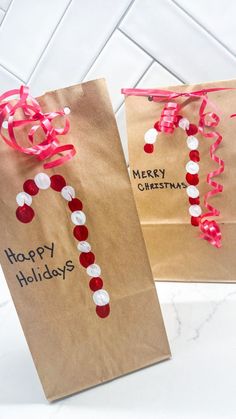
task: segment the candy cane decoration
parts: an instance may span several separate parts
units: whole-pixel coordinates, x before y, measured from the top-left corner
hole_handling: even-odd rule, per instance
[[[23,191],[17,194],[16,199],[18,206],[16,210],[16,216],[19,221],[23,223],[28,223],[32,221],[35,214],[33,208],[31,207],[32,201],[32,197],[38,194],[39,190],[45,190],[51,187],[55,192],[60,192],[62,197],[68,202],[68,206],[71,212],[71,220],[74,225],[73,234],[76,240],[78,241],[77,248],[80,253],[79,259],[80,263],[86,270],[88,276],[90,277],[89,286],[93,294],[93,300],[96,306],[96,312],[99,317],[104,318],[108,316],[110,312],[110,307],[109,302],[110,300],[108,292],[103,287],[103,281],[101,277],[101,269],[99,265],[95,263],[95,256],[91,249],[91,245],[87,242],[88,234],[88,230],[85,224],[86,222],[86,214],[82,211],[83,207],[82,203],[75,195],[75,191],[73,187],[66,184],[66,182],[63,176],[57,174],[50,177],[44,173],[39,173],[32,179],[26,180],[23,185]]]
[[[180,127],[187,133],[187,146],[190,150],[189,154],[190,160],[186,165],[186,180],[189,185],[186,189],[190,204],[189,211],[191,218],[191,224],[194,226],[199,226],[202,211],[200,205],[199,191],[196,186],[199,182],[198,171],[199,173],[199,166],[197,162],[201,161],[198,149],[199,143],[198,139],[194,135],[198,134],[198,127],[194,124],[190,124],[188,120],[177,114],[178,110],[178,106],[172,103],[168,103],[162,112],[160,121],[155,122],[154,127],[150,129],[145,133],[144,138],[145,142],[144,149],[145,153],[152,153],[154,150],[154,145],[157,139],[158,134],[160,131],[172,134],[175,127]]]
[[[200,155],[198,150],[199,142],[196,135],[199,131],[197,125],[190,123],[187,118],[185,118],[178,114],[179,106],[171,102],[166,104],[162,112],[160,120],[155,122],[153,127],[146,132],[144,136],[144,151],[147,153],[154,153],[154,145],[160,132],[172,133],[177,126],[185,131],[187,135],[186,143],[190,151],[189,156],[190,160],[186,163],[186,180],[189,186],[186,189],[190,205],[189,209],[189,213],[191,217],[191,224],[196,227],[199,226],[202,233],[202,237],[209,241],[213,245],[216,247],[221,247],[221,235],[218,224],[214,220],[208,221],[209,220],[202,221],[207,216],[219,215],[219,211],[216,210],[208,204],[206,198],[204,200],[211,212],[202,215],[202,211],[200,203],[199,191],[197,187],[199,180],[198,174],[199,168]],[[222,191],[223,189],[222,185],[215,184],[219,186],[212,194],[214,194]],[[219,158],[219,161],[222,165],[219,173],[223,172],[223,162]],[[215,155],[211,151],[211,157],[218,159]],[[210,185],[212,175],[207,181]],[[204,133],[202,128],[200,125],[201,133]],[[212,137],[212,134],[204,134],[210,136]]]

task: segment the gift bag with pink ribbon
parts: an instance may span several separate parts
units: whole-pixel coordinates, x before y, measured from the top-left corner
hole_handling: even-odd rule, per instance
[[[236,282],[236,197],[235,193],[236,179],[236,144],[235,140],[236,124],[236,80],[229,81],[148,89],[121,89],[126,96],[125,102],[127,123],[130,171],[131,181],[150,261],[155,280],[179,281]]]
[[[0,215],[0,260],[26,338],[47,398],[54,400],[168,358],[170,353],[161,313],[136,209],[129,178],[109,97],[103,80],[98,80],[47,93],[36,100],[31,96],[27,87],[13,90],[0,96],[1,156],[0,176],[1,190]]]

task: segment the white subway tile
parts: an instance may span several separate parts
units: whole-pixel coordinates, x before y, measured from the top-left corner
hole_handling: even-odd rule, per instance
[[[188,82],[196,82],[221,79],[225,79],[235,77],[236,59],[210,35],[197,24],[185,13],[170,0],[137,0],[121,24],[121,29],[139,44],[143,48],[172,71],[178,76]]]
[[[65,10],[70,0],[39,0],[22,0],[13,2],[0,29],[0,42],[1,48],[0,63],[20,77],[22,79],[26,81],[30,75],[37,61],[44,49]]]
[[[113,35],[87,75],[85,80],[102,77],[106,77],[114,109],[117,109],[123,101],[123,97],[121,94],[121,88],[134,85],[142,75],[150,64],[152,60],[147,54],[140,49],[132,42],[117,30]]]
[[[130,0],[121,0],[117,1],[103,0],[76,0],[71,5],[48,47],[30,82],[33,88],[34,93],[38,94],[45,90],[59,88],[78,83],[85,75],[115,28],[124,12],[130,4]]]

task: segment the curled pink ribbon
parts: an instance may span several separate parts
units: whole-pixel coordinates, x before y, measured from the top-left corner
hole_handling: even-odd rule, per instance
[[[179,97],[196,98],[201,98],[202,102],[199,111],[199,129],[202,135],[206,138],[216,139],[215,141],[210,147],[210,156],[213,161],[217,163],[219,167],[215,170],[212,171],[207,174],[207,182],[211,187],[212,189],[204,195],[204,204],[208,211],[201,216],[199,226],[201,233],[200,237],[206,240],[214,246],[218,248],[223,244],[221,242],[222,236],[219,225],[215,220],[209,220],[205,217],[214,217],[220,215],[220,211],[208,203],[209,198],[223,191],[223,186],[217,182],[213,180],[214,177],[220,175],[224,170],[224,161],[216,155],[216,151],[222,141],[222,137],[218,132],[214,131],[205,132],[205,128],[216,127],[220,120],[219,116],[213,112],[209,112],[205,113],[205,109],[208,103],[215,107],[209,100],[208,93],[220,91],[235,90],[235,88],[212,88],[189,92],[177,92],[160,89],[122,89],[121,92],[126,95],[147,96],[151,100],[158,102],[175,99]],[[230,116],[236,116],[236,114]]]
[[[175,123],[177,119],[177,116],[179,108],[178,104],[174,102],[168,102],[164,107],[162,111],[159,123],[159,129],[161,132],[172,133],[174,133],[173,132],[175,128]]]
[[[52,121],[58,116],[65,116],[66,114],[65,110],[56,111],[56,112],[43,113],[41,108],[36,99],[29,94],[29,88],[26,86],[21,86],[20,89],[9,90],[0,96],[0,134],[5,143],[14,149],[26,154],[35,156],[39,160],[45,160],[61,153],[65,153],[64,155],[49,162],[44,163],[43,167],[46,169],[58,166],[63,164],[74,156],[76,151],[73,145],[71,144],[60,145],[58,138],[59,135],[65,135],[69,130],[69,121],[67,117],[65,120],[65,124],[63,128],[56,128],[52,125]],[[31,145],[30,147],[24,147],[18,144],[15,133],[15,128],[26,125],[30,126],[27,137]],[[35,144],[34,136],[39,129],[44,132],[43,140],[39,143]],[[20,110],[22,111],[25,119],[16,119],[16,112]],[[4,123],[7,123],[7,136],[3,133]],[[13,96],[17,95],[19,98],[13,102]]]
[[[200,107],[199,112],[200,119],[199,122],[199,129],[202,135],[206,138],[211,138],[216,140],[210,147],[210,156],[212,160],[218,164],[218,168],[212,171],[207,174],[207,183],[213,188],[204,195],[204,204],[208,211],[204,214],[202,214],[201,219],[199,226],[202,233],[201,237],[208,241],[217,248],[221,247],[222,243],[221,241],[222,237],[219,225],[215,221],[211,220],[207,220],[206,217],[214,217],[220,215],[220,211],[216,209],[216,208],[209,204],[208,200],[210,197],[222,192],[224,186],[213,180],[214,177],[220,175],[224,170],[224,161],[216,155],[216,151],[222,141],[222,136],[218,132],[214,131],[205,132],[205,127],[212,128],[217,126],[220,120],[219,116],[212,112],[204,113],[205,109],[207,105],[207,97],[205,96]]]

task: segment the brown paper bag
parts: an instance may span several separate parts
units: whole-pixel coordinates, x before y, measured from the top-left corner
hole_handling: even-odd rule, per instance
[[[114,378],[170,357],[170,352],[138,218],[116,125],[107,91],[103,79],[47,93],[38,99],[45,113],[68,107],[71,112],[69,116],[71,128],[64,141],[74,145],[77,150],[76,156],[65,165],[44,171],[41,164],[33,157],[17,152],[1,141],[0,145],[1,161],[0,171],[1,191],[0,225],[1,229],[0,248],[1,262],[12,297],[47,398],[51,401]],[[67,200],[50,187],[46,190],[39,190],[31,205],[36,215],[30,223],[21,223],[16,217],[16,196],[27,179],[33,179],[40,171],[49,176],[57,174],[63,176],[67,184],[74,188],[76,197],[82,201],[89,235],[88,239],[102,272],[103,286],[110,296],[110,313],[105,313],[104,318],[97,315],[93,298],[94,294],[89,286],[92,275],[99,276],[97,272],[87,274],[88,268],[81,266],[79,256],[86,254],[78,252],[77,244],[81,244],[73,235],[73,224]],[[101,299],[99,307],[103,307],[105,295],[96,296]],[[44,185],[45,179],[41,177],[37,180]],[[18,135],[24,136],[23,129]]]
[[[222,248],[216,248],[203,239],[199,238],[199,230],[193,227],[190,222],[188,197],[186,193],[187,182],[185,178],[186,174],[185,166],[189,159],[189,151],[186,145],[186,133],[177,127],[172,134],[168,134],[159,132],[155,146],[155,150],[152,154],[144,153],[144,134],[159,119],[166,102],[154,101],[147,97],[126,96],[126,108],[130,171],[131,181],[153,273],[155,280],[168,281],[236,282],[236,195],[234,191],[236,183],[236,142],[234,141],[236,129],[236,118],[230,118],[231,114],[236,112],[236,90],[226,90],[208,93],[209,102],[205,111],[216,112],[220,118],[218,126],[207,131],[217,130],[224,138],[216,153],[225,163],[225,172],[213,179],[224,186],[223,192],[209,199],[209,203],[221,211],[218,220],[222,235]],[[206,177],[209,172],[218,168],[217,164],[211,160],[209,153],[210,145],[215,141],[211,138],[206,138],[198,133],[200,160],[199,182],[198,187],[201,199],[205,193],[211,189],[206,181]],[[192,99],[179,97],[172,101],[182,105],[181,114],[194,124],[198,124],[199,116],[199,109],[202,99]],[[194,85],[189,85],[161,88],[177,92],[190,92],[208,88],[228,87],[236,89],[236,80]],[[164,182],[175,184],[166,188],[159,185]]]

